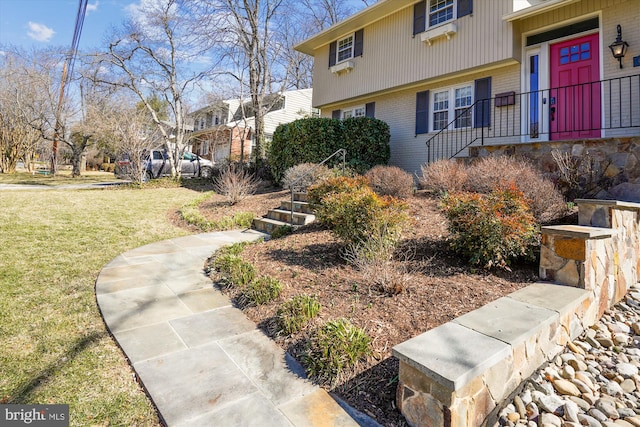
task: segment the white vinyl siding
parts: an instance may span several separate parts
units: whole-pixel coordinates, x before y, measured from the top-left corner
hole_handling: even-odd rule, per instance
[[[421,82],[427,83],[431,80],[446,75],[453,75],[463,70],[482,67],[490,64],[503,65],[518,64],[515,49],[520,50],[520,41],[515,41],[511,24],[503,21],[501,16],[511,11],[507,1],[475,1],[473,17],[466,16],[456,20],[459,30],[450,40],[440,39],[429,46],[417,37],[410,37],[413,23],[413,7],[407,7],[372,24],[365,27],[366,41],[369,48],[350,73],[333,74],[327,66],[330,47],[325,45],[316,51],[314,65],[314,106],[332,111],[337,103],[353,100],[359,96]]]

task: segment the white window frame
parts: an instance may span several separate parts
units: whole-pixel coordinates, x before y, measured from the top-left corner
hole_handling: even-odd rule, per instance
[[[474,85],[471,81],[463,84],[447,87],[440,88],[436,90],[432,90],[430,94],[429,104],[430,110],[430,126],[431,132],[438,132],[443,128],[436,128],[435,114],[439,112],[446,111],[447,113],[447,119],[444,128],[456,118],[456,109],[455,102],[456,90],[467,88],[469,88],[471,92],[471,101],[470,105],[461,107],[464,108],[469,108],[475,101]],[[437,110],[435,107],[436,94],[437,95],[443,93],[447,93],[447,106],[446,110],[441,109]],[[452,129],[464,129],[473,127],[474,112],[471,108],[469,120],[469,126],[463,126],[457,127],[455,123]]]
[[[366,115],[366,109],[365,105],[358,105],[356,106],[350,107],[341,111],[341,118],[342,120],[353,117],[365,117]]]
[[[426,16],[426,29],[433,28],[452,21],[456,19],[457,9],[457,0],[451,0],[451,4],[447,5],[448,0],[429,0],[427,5]],[[431,15],[450,8],[452,15],[450,19],[444,20],[431,25]],[[444,5],[437,10],[432,13],[431,8],[432,3],[437,3],[443,1]]]
[[[351,33],[351,34],[337,40],[336,45],[336,64],[352,59],[354,57],[355,37],[355,33]],[[346,40],[351,39],[351,43],[349,49],[341,49],[340,46],[341,42],[348,41]],[[340,54],[349,50],[349,56],[342,59],[340,59]]]

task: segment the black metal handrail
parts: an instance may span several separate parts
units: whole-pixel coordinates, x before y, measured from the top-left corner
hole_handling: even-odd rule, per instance
[[[575,134],[587,134],[599,130],[636,128],[640,127],[640,74],[522,93],[509,92],[492,98],[477,100],[471,106],[459,111],[449,123],[430,137],[426,142],[428,163],[438,160],[452,158],[478,141],[483,146],[488,138],[527,137],[529,141],[538,141],[541,135],[555,135],[562,139],[576,139]],[[583,107],[593,101],[602,107],[597,110]],[[472,121],[472,126],[456,127],[456,124]],[[488,123],[476,123],[485,120],[489,118]]]
[[[342,147],[319,163],[315,164],[311,170],[304,174],[299,177],[294,182],[290,184],[291,195],[290,200],[291,201],[290,208],[290,222],[293,227],[294,223],[293,214],[294,212],[294,193],[296,188],[301,189],[306,188],[306,186],[302,186],[298,184],[305,178],[308,177],[311,173],[334,157],[340,154],[342,155],[342,175],[346,174],[345,173],[346,157],[347,150]]]

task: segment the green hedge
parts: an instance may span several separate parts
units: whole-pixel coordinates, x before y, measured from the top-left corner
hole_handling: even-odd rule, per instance
[[[390,136],[388,124],[380,120],[371,118],[362,117],[343,120],[324,118],[310,118],[300,119],[290,123],[279,125],[274,134],[269,149],[269,161],[272,173],[276,182],[280,183],[287,169],[301,163],[318,163],[341,148],[347,149],[347,165],[359,173],[364,173],[375,165],[388,163],[390,153],[389,140]],[[342,160],[338,156],[329,166],[338,164]]]

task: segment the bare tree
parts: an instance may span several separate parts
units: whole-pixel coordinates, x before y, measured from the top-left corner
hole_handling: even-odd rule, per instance
[[[91,127],[93,131],[92,138],[98,146],[116,155],[119,175],[135,182],[139,182],[146,178],[145,162],[152,149],[161,143],[162,137],[159,133],[157,126],[152,122],[146,109],[139,108],[134,99],[123,93],[115,93],[108,97],[94,98],[88,104],[86,109],[87,113],[86,125]]]
[[[225,17],[223,30],[229,35],[228,42],[227,59],[233,60],[236,66],[234,70],[230,72],[240,85],[240,99],[244,99],[246,93],[251,101],[249,107],[242,101],[240,108],[244,119],[252,117],[254,132],[254,147],[252,155],[256,165],[259,169],[263,161],[264,133],[264,116],[272,106],[267,100],[267,95],[282,90],[286,85],[286,73],[275,66],[281,57],[282,44],[278,43],[273,29],[280,17],[278,12],[283,0],[221,0],[225,7],[219,12]]]
[[[198,1],[159,0],[143,2],[137,14],[125,24],[112,38],[107,51],[95,57],[97,66],[100,71],[95,78],[96,83],[128,89],[136,95],[145,107],[157,129],[170,156],[172,176],[179,178],[183,156],[187,146],[190,127],[187,115],[187,100],[189,92],[214,68],[211,62],[194,69],[208,58],[207,51],[216,43],[217,37],[210,34],[209,27],[194,24],[201,13]],[[162,120],[150,101],[152,92],[161,97],[170,110],[170,122]]]
[[[53,95],[56,87],[53,75],[56,66],[59,62],[60,57],[57,53],[50,51],[36,51],[30,52],[13,49],[5,49],[0,66],[0,164],[0,169],[6,173],[14,172],[18,160],[22,159],[30,170],[33,170],[33,164],[37,148],[43,138],[52,137],[53,128],[51,124],[55,121]],[[65,114],[69,109],[63,109]]]

